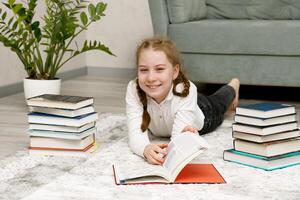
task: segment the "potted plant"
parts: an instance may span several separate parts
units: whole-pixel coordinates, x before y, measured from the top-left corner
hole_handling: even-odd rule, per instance
[[[82,53],[93,50],[101,51],[110,55],[114,55],[109,49],[99,41],[90,41],[86,40],[79,46],[75,40],[81,32],[87,30],[90,25],[98,21],[105,15],[104,12],[106,10],[107,4],[100,2],[95,5],[85,0],[45,0],[46,12],[43,17],[39,20],[35,18],[35,9],[39,0],[29,0],[18,3],[14,0],[9,0],[0,6],[0,41],[7,47],[11,49],[15,53],[22,63],[26,72],[28,77],[24,79],[24,87],[28,86],[25,81],[43,80],[43,83],[33,83],[33,85],[43,85],[44,80],[59,82],[59,90],[60,88],[60,80],[56,76],[58,71],[70,60]],[[25,97],[35,96],[39,93],[51,93],[49,90],[43,88],[36,92],[29,94],[25,87]],[[56,91],[52,93],[60,93]]]

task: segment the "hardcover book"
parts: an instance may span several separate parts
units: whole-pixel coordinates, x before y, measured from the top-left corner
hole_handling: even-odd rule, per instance
[[[44,94],[42,95],[36,96],[28,99],[27,102],[28,106],[46,107],[53,108],[72,109],[77,109],[90,105],[94,103],[94,99],[91,97],[74,96],[64,95]]]
[[[43,107],[29,106],[29,112],[33,112],[49,114],[54,115],[69,117],[74,117],[82,115],[84,115],[95,112],[95,110],[93,106],[88,106],[74,110],[70,109],[63,109],[53,108]]]
[[[225,179],[222,176],[214,166],[213,164],[201,164],[191,163],[186,165],[178,175],[173,183],[174,184],[219,184],[226,183]],[[162,179],[155,180],[155,178],[153,177],[149,177],[149,181],[144,178],[145,181],[137,180],[137,182],[134,182],[134,180],[130,181],[131,182],[125,181],[120,181],[119,177],[118,176],[119,171],[116,171],[115,167],[113,165],[113,169],[114,177],[116,185],[122,185],[143,184],[166,184],[168,183],[160,180]]]
[[[232,136],[233,138],[245,140],[254,142],[261,143],[273,141],[286,139],[298,137],[300,136],[300,131],[297,129],[294,130],[285,132],[282,132],[269,135],[258,135],[241,132],[232,131]]]
[[[241,105],[236,108],[236,114],[238,115],[242,115],[255,117],[262,118],[270,118],[275,117],[292,114],[296,113],[295,106],[285,104],[266,102],[262,103],[250,104],[245,105]]]
[[[96,128],[94,127],[92,128],[91,128],[82,132],[76,133],[78,132],[66,132],[54,131],[36,130],[29,130],[29,135],[31,136],[42,137],[57,138],[75,140],[79,140],[83,139],[83,138],[93,134],[96,134]]]
[[[98,149],[98,145],[96,141],[94,143],[86,147],[85,149],[81,150],[60,149],[39,148],[33,148],[29,147],[29,155],[44,156],[56,156],[75,157],[84,157],[84,158],[88,157]]]
[[[74,132],[79,133],[91,128],[95,126],[96,123],[95,122],[91,122],[78,127],[73,126],[57,125],[42,124],[30,123],[29,126],[29,130],[44,130],[53,131],[70,132]]]
[[[121,163],[113,165],[116,184],[132,184],[167,183],[174,183],[179,174],[186,165],[192,160],[198,156],[204,151],[208,148],[208,146],[204,139],[198,135],[191,133],[185,133],[179,135],[172,139],[168,146],[167,153],[164,163],[161,165],[156,165],[148,164],[145,160],[142,164],[143,166],[136,167],[132,164],[129,166],[125,166]]]
[[[277,133],[284,132],[292,130],[298,129],[296,121],[291,123],[282,124],[267,126],[260,126],[246,125],[238,123],[233,124],[232,126],[232,130],[234,131],[241,132],[258,135],[268,135]]]
[[[257,126],[269,126],[278,124],[282,124],[296,121],[296,114],[291,114],[293,115],[286,115],[277,117],[267,118],[249,117],[248,116],[236,115],[234,116],[234,120],[235,122],[245,124]]]
[[[37,113],[29,113],[28,116],[28,121],[29,123],[42,124],[59,125],[66,126],[72,126],[79,127],[89,123],[94,122],[98,119],[98,115],[96,112],[85,115],[83,115],[75,117],[67,117],[51,115],[47,114]]]
[[[60,149],[63,150],[67,149],[72,150],[81,150],[81,151],[85,149],[89,146],[95,142],[95,135],[93,134],[79,140],[75,140],[58,138],[41,137],[31,136],[30,139],[30,148],[33,149],[47,149],[56,150]]]
[[[268,171],[280,169],[298,165],[300,164],[300,151],[288,153],[276,156],[270,157],[261,156],[253,154],[243,152],[234,150],[235,149],[224,150],[223,158],[224,160],[248,166],[261,169]]]
[[[253,154],[269,157],[275,156],[287,153],[298,151],[300,151],[300,139],[298,136],[297,138],[287,139],[264,143],[256,143],[248,141],[236,139],[234,141],[234,148],[235,150]]]

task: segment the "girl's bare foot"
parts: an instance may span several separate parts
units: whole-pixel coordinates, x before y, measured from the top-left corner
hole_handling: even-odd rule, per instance
[[[235,94],[236,94],[234,99],[230,105],[228,109],[228,111],[234,111],[238,104],[239,98],[239,91],[240,83],[239,79],[235,78],[234,78],[227,84],[230,86],[235,90]]]

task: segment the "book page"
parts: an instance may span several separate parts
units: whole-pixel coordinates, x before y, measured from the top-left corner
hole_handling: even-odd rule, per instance
[[[164,168],[168,171],[169,176],[171,177],[171,181],[174,181],[177,176],[184,166],[208,148],[208,144],[206,142],[202,137],[197,134],[193,133],[182,133],[176,137],[169,143],[168,148],[168,152],[164,162],[163,167]]]
[[[144,182],[145,180],[144,181],[145,177],[147,181],[155,182],[159,180],[161,180],[161,182],[168,182],[168,172],[160,165],[154,165],[150,164],[145,161],[143,162],[137,162],[135,167],[133,169],[132,163],[123,163],[118,164],[118,163],[114,165],[115,171],[115,172],[117,179],[121,184],[125,182],[127,183],[134,182]]]

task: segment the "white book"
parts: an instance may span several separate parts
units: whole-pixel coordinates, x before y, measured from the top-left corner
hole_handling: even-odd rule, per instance
[[[291,152],[300,151],[300,138],[295,138],[291,139],[288,139],[270,142],[264,143],[256,143],[248,141],[236,139],[234,141],[234,148],[235,150],[253,154],[269,157],[275,156]]]
[[[41,95],[37,96],[27,99],[27,105],[29,106],[48,107],[54,108],[73,109],[78,109],[94,103],[94,99],[91,97],[74,96],[66,95],[42,94],[44,95]]]
[[[41,137],[31,136],[30,139],[30,148],[33,149],[44,149],[46,148],[54,150],[56,149],[67,150],[83,150],[89,146],[95,141],[95,137],[94,134],[93,134],[79,140],[62,139],[60,138]]]
[[[73,157],[81,157],[86,158],[90,156],[98,149],[98,145],[96,141],[94,143],[87,148],[81,151],[67,150],[61,150],[43,149],[29,149],[29,155],[32,156],[54,156]]]
[[[122,163],[114,164],[114,172],[116,184],[131,184],[160,182],[161,183],[173,183],[180,172],[188,163],[199,155],[208,148],[208,144],[206,142],[202,137],[197,134],[191,133],[184,133],[175,137],[169,144],[167,150],[168,152],[163,165],[153,165],[148,163],[144,160],[143,166],[134,167],[135,165],[131,163],[131,168],[127,166],[122,166]]]
[[[53,131],[35,130],[30,130],[28,131],[30,136],[44,137],[57,138],[67,139],[74,140],[80,140],[85,137],[94,134],[96,134],[96,128],[94,127],[92,128],[91,128],[82,132],[77,133],[75,132],[65,132]]]
[[[251,117],[239,115],[235,115],[234,120],[235,122],[239,123],[252,125],[259,126],[267,126],[279,124],[282,124],[296,121],[296,114],[291,114],[293,115],[288,115],[276,117],[270,118],[265,118]]]
[[[53,131],[70,132],[74,132],[79,133],[91,128],[95,126],[96,123],[94,122],[90,122],[92,123],[83,124],[85,125],[77,127],[73,126],[56,125],[40,124],[30,123],[28,129],[33,130],[44,130]]]
[[[84,125],[88,123],[94,122],[98,119],[98,115],[96,112],[85,115],[83,115],[75,117],[67,117],[57,116],[39,113],[29,113],[28,116],[28,121],[29,123],[44,124],[61,125],[68,126],[72,126],[79,127]]]
[[[277,133],[269,135],[258,135],[246,133],[233,131],[232,133],[232,137],[238,139],[239,139],[256,142],[259,143],[274,141],[279,140],[292,138],[300,136],[300,132],[298,129],[290,131]]]
[[[54,115],[70,117],[74,117],[91,113],[95,112],[95,110],[93,106],[88,106],[74,110],[70,109],[65,109],[51,108],[43,107],[29,106],[29,112],[33,112],[49,114]]]
[[[258,135],[268,135],[283,132],[298,129],[297,127],[297,123],[295,122],[291,123],[289,123],[276,125],[268,126],[265,127],[246,125],[238,123],[232,125],[232,129],[233,131],[242,132]]]

